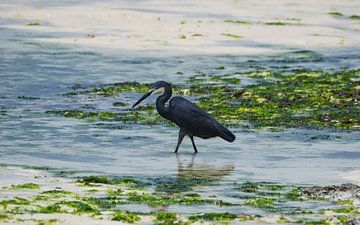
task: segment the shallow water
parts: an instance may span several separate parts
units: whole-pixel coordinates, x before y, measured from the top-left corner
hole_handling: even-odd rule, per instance
[[[10,165],[24,165],[41,166],[78,171],[77,175],[82,174],[103,174],[121,176],[156,177],[173,177],[186,175],[215,177],[224,184],[220,190],[209,190],[223,192],[227,187],[227,183],[251,180],[270,181],[293,184],[329,184],[347,182],[344,177],[348,172],[360,170],[359,132],[292,129],[277,132],[249,129],[233,129],[237,138],[234,143],[227,143],[220,139],[196,140],[200,153],[193,156],[190,142],[186,138],[180,149],[180,155],[173,154],[177,138],[177,129],[166,127],[128,126],[117,129],[96,126],[93,122],[71,119],[45,114],[47,110],[75,109],[82,108],[118,111],[111,103],[121,100],[131,105],[141,95],[136,93],[126,93],[113,97],[67,97],[62,95],[79,86],[86,87],[128,81],[152,82],[158,80],[166,80],[181,85],[186,78],[198,73],[215,74],[223,74],[256,70],[277,71],[286,72],[286,68],[333,71],[358,68],[360,64],[359,47],[317,51],[289,48],[283,53],[268,55],[196,55],[180,54],[176,56],[136,53],[128,51],[109,52],[66,45],[36,41],[36,38],[51,37],[54,33],[14,29],[0,26],[0,111],[0,163]],[[239,75],[242,85],[246,85],[254,81]],[[0,24],[5,25],[13,22],[3,19]],[[20,98],[22,96],[30,96],[36,99]],[[249,43],[254,48],[262,46]],[[226,70],[215,69],[223,66]]]

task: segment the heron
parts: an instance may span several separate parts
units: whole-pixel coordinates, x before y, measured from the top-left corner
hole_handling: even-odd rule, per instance
[[[180,145],[186,135],[190,138],[195,153],[198,152],[194,141],[194,137],[198,137],[205,139],[216,137],[220,137],[229,142],[233,142],[235,139],[235,135],[229,130],[219,123],[214,117],[185,98],[178,96],[171,98],[172,95],[172,87],[167,81],[157,81],[152,86],[150,90],[145,94],[134,104],[132,108],[136,107],[141,102],[152,94],[164,91],[156,100],[156,109],[159,114],[166,119],[174,123],[180,128],[178,136],[178,141],[174,152],[177,153]],[[165,106],[166,102],[170,99],[168,106]]]

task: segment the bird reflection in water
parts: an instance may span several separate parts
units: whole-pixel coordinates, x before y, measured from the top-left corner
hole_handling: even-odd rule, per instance
[[[192,154],[191,157],[190,162],[185,166],[184,164],[185,160],[181,160],[180,154],[176,154],[177,163],[178,171],[177,177],[180,179],[195,179],[206,180],[209,182],[213,182],[221,179],[226,176],[231,174],[234,170],[234,164],[232,163],[225,164],[217,167],[211,164],[201,163],[203,164],[197,163],[195,163],[196,155],[197,154]]]
[[[174,198],[188,195],[190,191],[194,191],[194,187],[197,190],[204,188],[219,181],[225,177],[233,173],[235,167],[233,163],[229,163],[217,166],[212,165],[205,163],[196,163],[196,154],[185,154],[180,157],[180,154],[176,154],[177,168],[178,169],[177,174],[173,177],[162,178],[158,180],[155,189],[159,194],[168,198]],[[170,205],[152,205],[148,207],[150,207],[152,211],[165,212],[169,209]]]

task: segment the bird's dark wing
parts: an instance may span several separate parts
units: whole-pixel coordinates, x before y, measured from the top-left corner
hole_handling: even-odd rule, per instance
[[[189,101],[181,97],[175,97],[171,99],[169,106],[173,121],[180,127],[185,129],[189,133],[195,136],[204,138],[208,138],[212,137],[219,136],[226,140],[231,141],[235,139],[234,135],[228,130],[218,123],[212,116]]]

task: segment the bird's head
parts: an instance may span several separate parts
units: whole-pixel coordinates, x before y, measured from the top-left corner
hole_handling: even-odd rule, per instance
[[[170,84],[164,81],[158,81],[154,83],[149,91],[145,94],[134,104],[132,108],[134,108],[136,106],[146,98],[153,94],[161,92],[163,92],[163,91],[165,87],[170,87]]]

